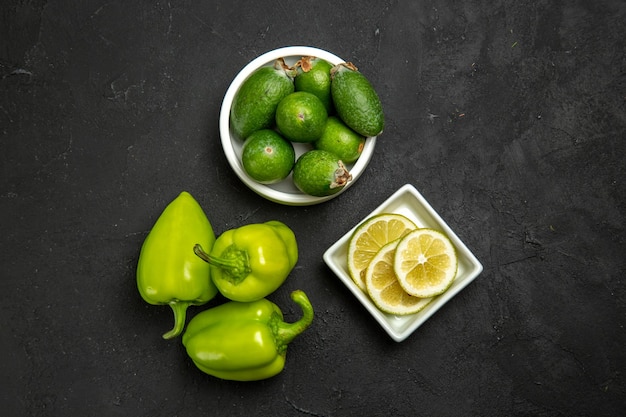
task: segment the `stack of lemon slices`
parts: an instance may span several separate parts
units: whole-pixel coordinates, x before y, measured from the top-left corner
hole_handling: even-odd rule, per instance
[[[458,265],[456,251],[448,237],[439,231],[429,228],[418,228],[408,217],[395,213],[383,213],[371,217],[356,228],[349,241],[348,248],[348,270],[351,277],[358,287],[365,291],[380,310],[387,313],[397,315],[407,315],[419,312],[436,296],[446,291],[452,284],[456,276]]]

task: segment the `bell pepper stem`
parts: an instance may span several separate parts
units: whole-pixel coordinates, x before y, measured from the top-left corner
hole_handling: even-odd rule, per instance
[[[291,323],[287,323],[281,320],[280,322],[276,323],[276,338],[279,344],[279,350],[284,350],[293,339],[309,327],[312,322],[314,314],[313,308],[308,298],[304,292],[300,290],[296,290],[291,293],[291,299],[301,307],[303,315],[298,321]]]
[[[247,252],[238,249],[233,245],[226,250],[222,255],[224,257],[217,257],[205,252],[200,244],[195,244],[193,250],[196,255],[206,262],[225,271],[234,283],[238,283],[244,280],[250,273],[250,264]]]
[[[173,301],[168,304],[172,308],[174,315],[174,327],[169,331],[161,336],[165,339],[171,339],[181,334],[184,328],[186,317],[186,311],[190,303],[181,301]]]

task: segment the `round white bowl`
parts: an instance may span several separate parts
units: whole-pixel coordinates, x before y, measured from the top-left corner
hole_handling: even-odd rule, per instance
[[[275,60],[282,57],[289,67],[304,56],[314,56],[325,60],[334,65],[347,61],[331,53],[321,49],[305,46],[289,46],[269,51],[254,59],[241,70],[234,79],[225,94],[220,111],[219,126],[221,140],[224,152],[229,163],[236,175],[251,189],[263,197],[271,201],[282,204],[296,206],[303,206],[321,203],[336,197],[347,190],[360,176],[370,161],[375,147],[376,137],[368,137],[361,155],[355,163],[345,165],[352,176],[352,180],[348,182],[341,191],[330,196],[316,197],[303,193],[294,185],[291,174],[283,181],[269,185],[258,183],[244,171],[241,159],[243,139],[236,136],[230,128],[230,112],[233,100],[242,83],[257,69],[264,66],[272,65]],[[297,158],[305,152],[313,147],[309,144],[293,143]]]

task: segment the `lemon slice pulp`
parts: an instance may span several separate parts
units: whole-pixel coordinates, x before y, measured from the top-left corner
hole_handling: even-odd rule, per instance
[[[455,249],[449,238],[442,233],[433,229],[424,228],[414,230],[407,234],[399,241],[394,257],[394,269],[399,283],[406,292],[414,296],[424,298],[436,296],[444,292],[452,285],[458,269],[458,263]]]
[[[347,261],[349,273],[352,279],[362,291],[366,291],[365,280],[365,273],[368,266],[373,258],[384,245],[402,237],[412,230],[416,229],[416,225],[406,217],[400,214],[394,213],[386,213],[373,216],[357,227],[351,237],[348,246],[348,257]]]
[[[399,315],[405,315],[417,313],[432,301],[432,298],[421,298],[412,296],[405,291],[399,283],[394,268],[394,258],[399,239],[383,246],[374,257],[367,268],[365,275],[365,283],[368,294],[374,303],[381,311],[392,314]]]

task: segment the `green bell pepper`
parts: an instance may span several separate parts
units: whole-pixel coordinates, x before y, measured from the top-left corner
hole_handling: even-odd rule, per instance
[[[314,314],[312,305],[304,292],[299,289],[291,293],[291,299],[302,308],[303,316],[293,324],[284,322],[282,313],[278,306],[267,299],[263,299],[248,303],[231,301],[199,313],[190,321],[182,337],[182,342],[188,355],[199,369],[205,373],[225,380],[248,381],[267,379],[280,373],[284,368],[288,344],[311,324]]]
[[[194,252],[202,259],[211,265],[211,276],[220,293],[230,300],[248,302],[262,299],[277,289],[286,279],[298,260],[298,249],[296,239],[292,230],[283,223],[275,220],[264,223],[246,225],[226,231],[218,237],[210,253],[205,252],[201,243],[194,246]]]
[[[197,201],[188,192],[183,192],[166,207],[147,236],[141,248],[136,272],[137,286],[141,296],[148,304],[159,305],[170,305],[174,314],[174,328],[163,335],[163,338],[168,339],[175,337],[182,333],[185,323],[186,311],[189,305],[202,305],[212,299],[218,292],[210,277],[210,267],[193,253],[193,245],[198,242],[211,249],[215,241],[215,234],[209,221]]]

